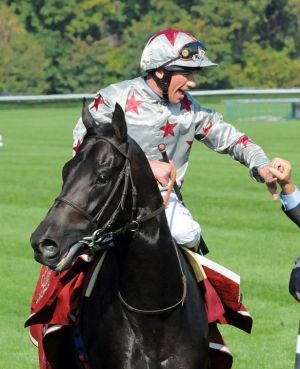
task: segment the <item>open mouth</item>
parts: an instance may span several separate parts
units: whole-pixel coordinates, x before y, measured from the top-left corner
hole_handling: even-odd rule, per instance
[[[35,252],[35,258],[38,262],[48,266],[51,269],[57,272],[61,272],[70,268],[78,256],[83,253],[87,246],[83,243],[79,241],[70,246],[60,259],[60,249],[57,243],[52,239],[47,239],[42,240],[39,244],[37,249]]]
[[[78,256],[83,253],[83,252],[86,248],[86,244],[85,244],[81,242],[77,242],[72,246],[69,249],[60,260],[56,266],[54,270],[57,272],[61,272],[70,268],[71,267]]]
[[[179,95],[179,99],[182,100],[185,96],[185,91],[181,89],[180,89],[177,91]]]

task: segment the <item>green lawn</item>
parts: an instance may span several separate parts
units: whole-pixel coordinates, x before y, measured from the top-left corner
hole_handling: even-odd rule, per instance
[[[7,369],[37,369],[37,352],[28,339],[27,332],[23,327],[25,320],[29,314],[30,302],[37,278],[39,266],[33,259],[33,254],[29,241],[30,235],[42,218],[58,193],[61,185],[61,168],[64,162],[70,157],[72,144],[71,133],[72,127],[81,111],[80,106],[76,109],[22,109],[0,110],[0,130],[4,140],[4,146],[0,151],[0,166],[1,170],[0,193],[1,221],[0,244],[1,256],[0,263],[1,277],[0,328],[0,344],[1,348],[0,363],[0,368]]]
[[[244,302],[254,318],[254,327],[251,335],[230,327],[222,327],[222,332],[234,356],[234,369],[293,369],[299,314],[299,305],[288,295],[287,288],[289,274],[295,258],[299,253],[300,236],[299,229],[280,211],[280,203],[273,202],[264,185],[255,183],[249,178],[247,169],[226,156],[215,154],[202,145],[194,143],[190,165],[183,192],[186,203],[202,226],[203,233],[211,251],[209,257],[241,275]],[[0,161],[1,175],[0,188],[1,226],[0,241],[1,259],[0,342],[1,348],[0,369],[37,369],[37,352],[27,338],[27,331],[23,328],[24,322],[29,313],[30,303],[40,266],[33,260],[33,255],[29,242],[30,234],[42,219],[61,187],[61,168],[64,162],[70,158],[72,142],[71,131],[82,109],[79,105],[67,108],[33,107],[24,109],[15,107],[0,110],[0,131],[4,139],[4,147],[0,149]],[[300,132],[300,121],[266,123],[237,123],[238,127],[263,147],[270,157],[277,155],[291,160],[294,165],[294,175],[296,182],[300,184],[300,162],[298,156]]]

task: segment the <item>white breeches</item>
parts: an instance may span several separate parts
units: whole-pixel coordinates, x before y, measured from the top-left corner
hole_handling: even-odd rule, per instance
[[[193,219],[191,214],[187,208],[179,201],[175,193],[171,193],[170,198],[165,210],[167,218],[171,233],[177,244],[186,246],[190,248],[195,247],[200,243],[201,230],[200,225]],[[162,196],[164,197],[167,191],[162,191]]]

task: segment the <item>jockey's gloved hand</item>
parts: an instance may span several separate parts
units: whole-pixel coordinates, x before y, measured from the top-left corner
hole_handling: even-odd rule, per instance
[[[300,256],[299,256],[291,273],[289,284],[289,291],[294,298],[298,301],[300,302]]]

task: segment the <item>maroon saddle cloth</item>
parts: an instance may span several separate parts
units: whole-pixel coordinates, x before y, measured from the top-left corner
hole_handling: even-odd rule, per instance
[[[30,340],[38,347],[40,369],[58,369],[57,363],[56,350],[60,337],[59,333],[61,330],[76,324],[74,317],[78,315],[81,300],[89,289],[91,292],[95,280],[105,256],[105,252],[92,259],[84,255],[77,258],[71,269],[58,274],[47,267],[42,266],[31,304],[31,313],[25,324],[29,329]],[[239,281],[233,280],[213,266],[209,265],[202,265],[206,276],[199,283],[199,287],[202,291],[204,297],[209,326],[210,350],[210,356],[213,369],[230,369],[232,365],[232,356],[218,329],[217,324],[230,324],[250,334],[252,326],[252,319],[244,305],[240,302],[239,287]]]

